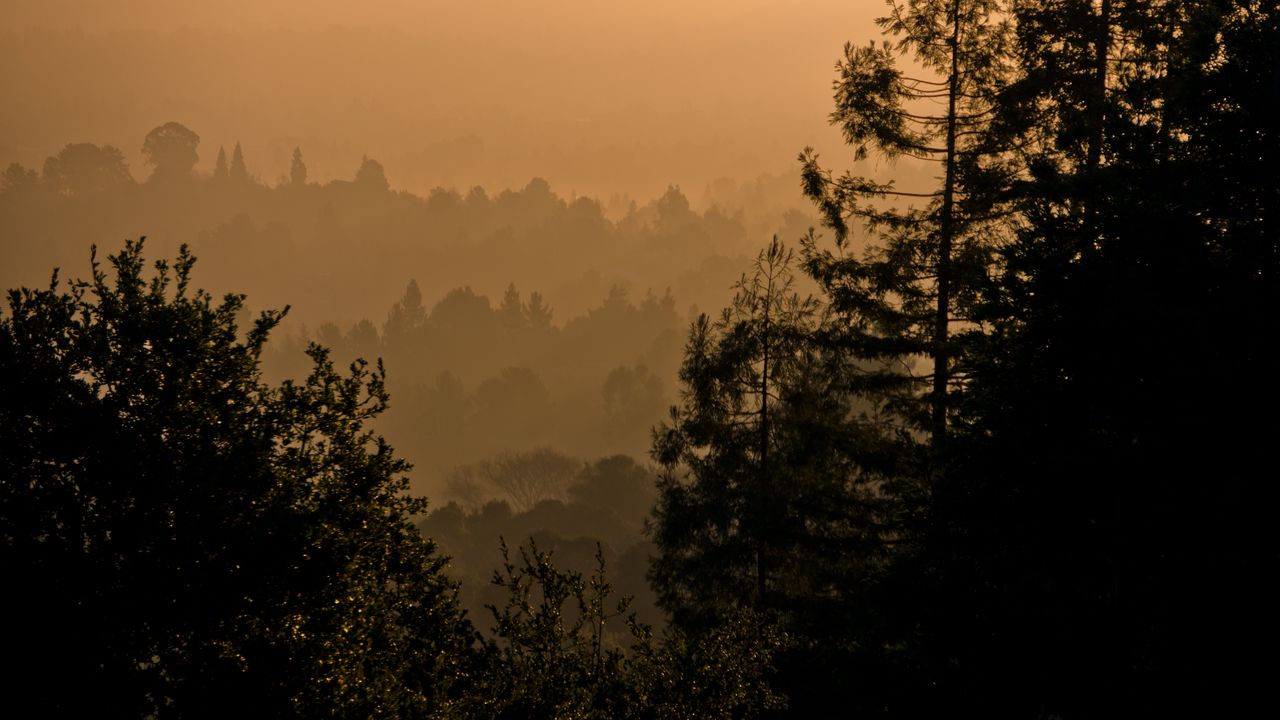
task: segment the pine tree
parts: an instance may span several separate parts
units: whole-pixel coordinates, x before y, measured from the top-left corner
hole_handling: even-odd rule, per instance
[[[795,641],[782,665],[793,706],[818,712],[844,689],[813,682],[820,674],[800,669],[817,663],[837,674],[856,645],[847,616],[866,581],[883,560],[887,508],[883,502],[896,452],[848,388],[855,369],[824,341],[820,309],[812,299],[799,297],[792,288],[791,255],[776,239],[759,257],[752,274],[740,281],[734,301],[715,322],[701,315],[692,327],[681,371],[681,401],[667,422],[655,429],[653,455],[662,467],[652,532],[658,550],[650,574],[661,605],[678,628],[695,631],[713,627],[745,607],[778,621]]]
[[[1005,178],[1000,148],[991,132],[992,109],[1004,79],[1009,24],[999,18],[999,5],[993,0],[924,0],[903,4],[889,0],[890,14],[877,22],[896,42],[846,47],[835,86],[836,109],[831,116],[860,161],[872,150],[889,159],[905,157],[939,164],[939,188],[905,190],[847,173],[839,177],[819,167],[817,155],[807,148],[801,156],[805,193],[817,204],[834,235],[835,252],[820,249],[812,236],[805,244],[807,270],[823,285],[836,310],[848,315],[851,348],[866,361],[910,365],[915,357],[929,357],[933,371],[926,375],[889,370],[876,376],[877,392],[888,395],[910,424],[926,428],[936,446],[941,446],[947,434],[951,387],[964,376],[963,360],[953,337],[952,325],[972,321],[967,312],[990,261],[991,225],[997,188]],[[868,245],[860,259],[851,252],[849,220],[860,219],[879,241]],[[909,75],[896,67],[895,52],[910,53],[925,74]],[[886,198],[926,201],[925,207],[886,208]]]
[[[229,170],[229,175],[230,179],[238,183],[247,183],[250,179],[244,158],[240,143],[238,141],[234,148],[231,162]]]
[[[228,179],[229,174],[225,149],[220,145],[216,161],[213,177],[214,181],[224,181]]]
[[[306,184],[307,176],[307,169],[304,163],[300,148],[295,147],[292,157],[290,172],[290,182],[295,187],[301,187]]]
[[[938,612],[931,620],[932,682],[953,697],[999,698],[1003,708],[968,708],[994,714],[1089,715],[1234,714],[1266,684],[1248,659],[1251,645],[1269,645],[1277,634],[1272,608],[1279,600],[1253,570],[1270,562],[1272,542],[1261,533],[1276,497],[1272,484],[1257,478],[1278,427],[1273,413],[1255,412],[1280,401],[1267,339],[1280,331],[1274,311],[1280,296],[1274,238],[1280,135],[1268,113],[1275,100],[1280,14],[1277,2],[1148,3],[1103,0],[1093,3],[1027,3],[1016,6],[1018,73],[998,109],[1015,135],[1024,179],[1010,193],[1020,221],[980,309],[989,330],[972,356],[973,375],[960,412],[970,424],[934,502],[928,554]]]

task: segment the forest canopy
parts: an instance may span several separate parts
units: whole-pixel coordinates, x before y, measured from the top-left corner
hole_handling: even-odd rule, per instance
[[[1269,703],[1269,666],[1256,658],[1276,641],[1271,465],[1280,390],[1272,342],[1280,330],[1280,132],[1280,1],[889,0],[876,37],[833,48],[830,122],[847,144],[841,153],[799,149],[791,192],[808,210],[770,204],[766,185],[736,187],[737,207],[696,206],[675,186],[647,205],[560,196],[538,178],[517,191],[402,193],[384,164],[366,155],[346,180],[315,183],[300,145],[279,183],[263,183],[239,142],[221,147],[211,175],[199,166],[201,135],[177,122],[158,125],[142,143],[152,176],[138,183],[118,147],[75,141],[36,170],[10,165],[0,187],[5,254],[46,268],[88,237],[117,236],[151,212],[175,259],[146,265],[140,239],[90,264],[90,279],[12,290],[0,319],[0,562],[15,589],[6,701],[59,715],[365,717],[1072,717],[1237,715]],[[283,333],[284,311],[248,312],[244,295],[195,290],[190,235],[208,252],[214,284],[295,290],[314,315]],[[899,162],[931,171],[887,174]]]

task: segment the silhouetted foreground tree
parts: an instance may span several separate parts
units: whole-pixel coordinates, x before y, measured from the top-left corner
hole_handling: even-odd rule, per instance
[[[988,327],[962,407],[963,440],[935,494],[925,545],[933,598],[922,635],[938,707],[952,708],[963,693],[970,713],[1158,716],[1242,714],[1270,686],[1253,654],[1280,639],[1274,608],[1280,600],[1262,569],[1275,566],[1273,459],[1280,397],[1273,340],[1280,331],[1280,259],[1278,237],[1280,136],[1273,112],[1280,99],[1280,4],[1272,0],[1144,3],[1106,0],[1094,4],[1038,3],[1017,7],[1021,73],[1006,106],[1027,167],[1015,192],[1021,222],[979,311]]]
[[[147,274],[140,240],[108,259],[113,276],[94,259],[92,281],[12,291],[0,325],[0,556],[7,589],[3,707],[54,717],[616,718],[751,717],[778,702],[767,683],[776,638],[746,615],[711,630],[673,633],[660,643],[631,618],[632,643],[625,651],[611,642],[606,626],[624,616],[629,600],[613,605],[600,550],[592,579],[558,569],[534,545],[494,577],[507,602],[493,608],[494,638],[481,640],[459,607],[456,586],[443,574],[444,560],[410,522],[426,509],[426,500],[406,495],[408,465],[365,424],[388,406],[384,371],[357,360],[346,374],[336,371],[324,348],[308,348],[315,367],[304,382],[267,386],[258,368],[264,342],[284,313],[267,311],[245,332],[236,325],[245,298],[230,294],[220,302],[189,284],[194,260],[184,249],[172,267],[161,261]]]
[[[894,550],[852,543],[812,553],[823,513],[799,504],[811,471],[762,440],[764,426],[781,429],[784,380],[776,402],[762,380],[776,355],[729,322],[694,326],[682,372],[685,406],[654,444],[667,469],[658,510],[656,585],[676,624],[693,629],[715,626],[712,609],[762,603],[793,627],[826,627],[825,646],[852,640],[844,658],[800,646],[810,667],[841,679],[815,688],[782,676],[796,716],[1003,717],[1007,718],[1232,716],[1265,702],[1270,665],[1256,656],[1280,640],[1279,597],[1266,569],[1276,567],[1274,453],[1280,392],[1273,344],[1280,331],[1280,263],[1275,222],[1280,202],[1280,136],[1273,109],[1280,98],[1280,4],[1275,0],[1042,2],[892,1],[886,27],[908,31],[906,47],[949,58],[946,66],[921,58],[948,77],[948,117],[928,117],[861,91],[878,89],[907,100],[928,99],[890,67],[888,50],[847,52],[835,98],[847,138],[933,152],[903,132],[903,116],[950,135],[942,181],[955,206],[892,214],[859,202],[887,189],[855,178],[829,178],[808,158],[807,186],[841,245],[827,256],[810,239],[806,269],[820,282],[845,329],[833,334],[803,330],[814,341],[831,340],[855,370],[868,360],[935,361],[931,409],[922,388],[905,395],[892,375],[856,385],[877,406],[935,411],[897,446],[902,482],[884,483],[884,535]],[[774,589],[769,563],[756,563],[757,591],[749,590],[754,546],[771,552],[794,546],[803,580],[863,564],[875,569],[868,582],[831,587],[825,607]],[[840,458],[841,443],[865,438],[845,413],[818,414],[827,392],[796,406],[815,421],[806,458]],[[867,217],[880,240],[863,260],[841,255],[849,216]],[[852,536],[876,529],[875,515],[852,518]],[[863,467],[876,455],[855,444],[848,457]],[[948,440],[920,453],[925,428]],[[985,41],[1011,18],[1009,44]],[[755,312],[745,327],[764,328],[766,315]],[[948,265],[956,294],[942,298]],[[818,698],[828,712],[804,714]],[[777,496],[761,479],[790,489]],[[841,477],[838,464],[817,477]],[[982,57],[1003,47],[1007,58]],[[788,575],[779,590],[798,586]]]
[[[56,716],[300,716],[359,717],[424,715],[441,709],[457,688],[474,641],[433,547],[409,522],[426,504],[405,494],[407,465],[364,426],[388,404],[382,371],[357,362],[348,374],[337,373],[323,349],[311,347],[314,369],[306,382],[270,388],[260,381],[258,362],[263,343],[283,313],[265,312],[245,334],[235,325],[243,297],[230,295],[220,303],[189,286],[193,258],[184,251],[171,269],[161,261],[147,279],[139,240],[109,259],[114,278],[95,261],[92,281],[9,293],[10,313],[0,319],[0,550],[8,593],[5,703]]]
[[[569,718],[628,719],[691,718],[747,718],[782,705],[782,699],[769,687],[773,653],[782,642],[778,634],[751,612],[739,611],[715,628],[690,633],[675,628],[658,644],[649,629],[628,614],[629,599],[614,600],[612,586],[606,578],[603,551],[597,545],[596,570],[589,575],[556,569],[551,556],[531,541],[520,549],[517,563],[502,543],[503,568],[494,573],[493,583],[507,594],[505,606],[491,606],[494,640],[485,647],[490,669],[462,711],[467,718]],[[625,626],[630,643],[626,648],[607,630],[610,624]]]
[[[779,660],[780,680],[798,717],[836,707],[849,690],[848,681],[827,671],[847,667],[865,629],[855,622],[861,591],[880,569],[892,540],[887,493],[897,476],[898,440],[876,422],[876,408],[853,391],[861,372],[839,348],[824,342],[823,315],[815,299],[798,297],[792,286],[791,253],[776,239],[760,254],[752,274],[742,278],[733,304],[714,322],[702,315],[693,323],[680,376],[683,387],[681,403],[654,433],[654,458],[662,465],[652,536],[659,549],[650,573],[654,588],[677,629],[688,632],[720,627],[722,620],[748,608],[777,625],[790,639]]]

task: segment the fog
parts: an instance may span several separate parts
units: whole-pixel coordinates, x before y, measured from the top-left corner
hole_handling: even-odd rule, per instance
[[[396,188],[424,193],[437,186],[520,188],[533,176],[543,177],[564,194],[653,199],[674,183],[696,194],[717,177],[744,179],[794,169],[796,152],[806,144],[839,153],[839,136],[829,125],[831,68],[844,41],[870,38],[878,5],[820,0],[803,4],[764,1],[482,2],[192,2],[5,2],[0,25],[0,158],[35,166],[69,142],[110,143],[120,148],[137,176],[143,175],[139,139],[155,125],[174,119],[202,136],[199,170],[212,170],[217,146],[241,143],[261,181],[273,183],[286,174],[295,145],[307,152],[312,181],[348,179],[365,154],[379,158]]]
[[[0,287],[45,286],[54,267],[70,280],[90,276],[89,246],[99,245],[99,260],[145,234],[147,259],[174,258],[184,244],[197,256],[195,283],[214,293],[245,293],[249,310],[291,308],[261,358],[266,381],[301,380],[309,373],[308,343],[327,346],[341,366],[360,358],[385,361],[391,404],[373,426],[411,464],[410,490],[429,496],[433,512],[421,526],[450,555],[466,608],[477,618],[498,598],[488,583],[500,536],[535,537],[570,567],[590,568],[598,540],[642,618],[662,622],[645,578],[653,547],[642,531],[656,495],[651,431],[680,400],[679,370],[692,320],[725,307],[759,251],[775,236],[792,245],[820,220],[800,190],[798,152],[811,145],[838,166],[849,166],[852,154],[829,123],[834,65],[844,41],[871,38],[878,6],[844,2],[680,2],[317,2],[19,2],[0,9],[0,168]],[[934,170],[873,160],[862,168],[909,183],[927,181]],[[802,275],[801,292],[818,290]]]

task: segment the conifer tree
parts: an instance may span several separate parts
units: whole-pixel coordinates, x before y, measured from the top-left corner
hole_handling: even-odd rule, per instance
[[[998,147],[990,130],[993,107],[1005,76],[1009,27],[996,0],[889,0],[889,13],[877,23],[897,41],[846,46],[835,85],[836,108],[831,117],[860,161],[873,151],[888,159],[905,158],[937,164],[939,187],[900,190],[891,182],[883,183],[846,173],[838,177],[819,166],[817,155],[807,148],[802,154],[804,191],[818,206],[834,235],[835,251],[820,249],[812,236],[805,244],[807,270],[822,284],[837,311],[847,314],[851,347],[864,360],[910,367],[917,356],[930,359],[931,373],[889,370],[875,376],[876,389],[913,425],[927,429],[935,445],[941,445],[947,433],[950,389],[964,374],[963,362],[951,326],[971,320],[966,313],[990,260],[994,187],[1005,180]],[[850,220],[859,219],[874,237],[858,255],[850,240]],[[917,67],[903,71],[894,56],[909,53]],[[902,210],[886,206],[889,199],[921,203]]]
[[[997,110],[1019,149],[1020,179],[1010,194],[1019,222],[979,309],[988,328],[972,361],[971,383],[959,411],[969,425],[931,509],[927,565],[937,584],[929,637],[930,681],[950,697],[999,698],[1001,708],[981,707],[987,714],[1056,716],[1234,714],[1264,686],[1248,647],[1272,642],[1276,595],[1253,569],[1268,564],[1274,544],[1260,532],[1275,501],[1274,483],[1257,480],[1278,427],[1273,413],[1256,413],[1280,401],[1268,339],[1277,335],[1278,265],[1274,239],[1280,137],[1270,109],[1277,97],[1280,5],[1273,0],[1214,3],[1099,1],[1016,4],[1018,70]]]
[[[301,187],[306,184],[307,176],[307,169],[301,152],[299,147],[295,147],[292,157],[290,171],[290,182],[295,187]]]
[[[234,148],[231,162],[229,170],[229,175],[230,179],[239,183],[244,183],[249,181],[249,175],[244,158],[240,143],[238,141]]]
[[[892,434],[882,432],[871,408],[851,390],[860,372],[843,349],[830,343],[820,304],[795,293],[790,266],[793,255],[775,239],[740,283],[734,301],[715,322],[702,315],[693,324],[680,373],[681,400],[668,421],[655,429],[653,455],[661,467],[652,534],[658,549],[650,574],[659,602],[679,629],[702,630],[715,627],[740,609],[750,609],[780,625],[793,641],[780,660],[783,687],[800,714],[832,711],[845,691],[835,679],[857,648],[859,629],[844,620],[884,559],[890,524],[885,496],[890,492],[900,451]]]
[[[217,157],[213,177],[214,181],[224,181],[229,178],[229,173],[226,154],[224,148],[220,145]]]

